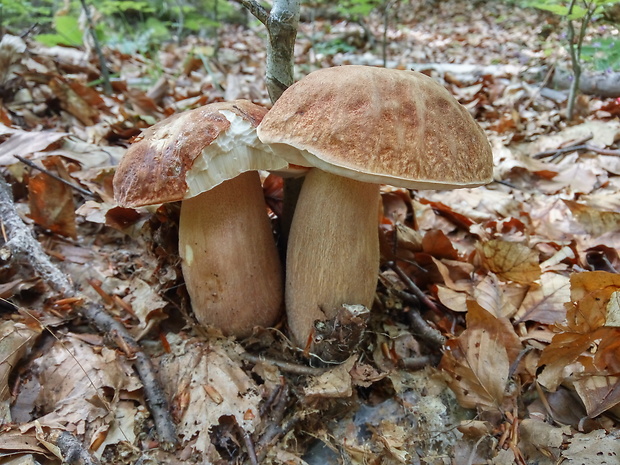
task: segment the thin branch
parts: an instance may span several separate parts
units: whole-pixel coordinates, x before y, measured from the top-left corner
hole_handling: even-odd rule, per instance
[[[96,33],[88,7],[85,0],[80,0],[87,21],[87,25],[93,41],[95,50],[99,60],[103,84],[105,94],[111,94],[113,90],[110,81],[110,74],[98,39]]]
[[[276,366],[286,372],[302,375],[318,376],[325,373],[326,369],[310,367],[289,362],[258,356],[246,352],[241,354],[241,358],[252,363],[264,362]]]
[[[75,292],[72,284],[65,274],[60,271],[57,266],[53,264],[40,245],[35,239],[30,230],[22,221],[15,209],[11,187],[0,174],[0,219],[9,239],[5,246],[11,251],[14,261],[25,259],[31,266],[36,274],[56,292],[64,296],[72,296]]]
[[[414,295],[426,306],[430,309],[437,313],[439,313],[437,306],[426,296],[406,273],[394,262],[388,262],[387,264],[391,269],[395,271],[398,276]]]
[[[6,229],[9,240],[5,245],[11,252],[14,260],[18,258],[25,259],[44,282],[63,298],[82,297],[82,303],[76,306],[76,311],[91,323],[103,334],[112,335],[118,346],[124,349],[134,366],[144,386],[145,399],[153,418],[163,448],[172,448],[177,442],[176,431],[164,392],[148,357],[122,324],[107,313],[101,305],[88,301],[77,292],[69,279],[47,256],[38,242],[16,212],[10,186],[0,174],[0,220]]]
[[[234,0],[247,9],[250,13],[266,26],[268,21],[269,16],[269,12],[259,3],[254,0]]]
[[[251,465],[259,465],[259,462],[256,453],[253,441],[249,433],[245,430],[239,426],[238,426],[241,432],[244,442],[246,449]]]
[[[38,170],[51,177],[65,184],[71,188],[75,190],[81,194],[88,197],[95,198],[95,195],[91,192],[78,186],[50,171],[44,168],[37,165],[32,161],[18,155],[12,155],[21,162],[34,169]]]
[[[51,438],[62,454],[63,458],[63,463],[71,465],[73,464],[92,465],[98,465],[101,463],[97,458],[93,457],[80,441],[72,434],[66,431],[61,432],[57,438]]]
[[[548,157],[558,157],[556,156],[579,151],[588,151],[603,155],[610,156],[620,156],[620,150],[614,149],[607,149],[599,147],[589,144],[580,144],[578,145],[573,145],[566,147],[540,152],[532,156],[537,159]]]

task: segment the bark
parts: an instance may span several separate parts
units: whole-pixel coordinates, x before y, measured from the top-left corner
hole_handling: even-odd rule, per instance
[[[256,0],[237,0],[267,27],[269,38],[267,49],[266,84],[272,102],[276,101],[280,96],[294,81],[294,48],[300,13],[300,0],[274,0],[271,11],[267,12]]]
[[[274,0],[272,8],[269,13],[256,0],[236,0],[266,26],[269,37],[267,48],[266,79],[266,86],[272,103],[278,100],[284,91],[294,83],[294,49],[300,14],[300,0]],[[282,244],[281,255],[286,259],[286,246],[293,214],[295,210],[299,192],[303,183],[303,178],[289,178],[284,180],[284,195],[283,216],[281,220]]]

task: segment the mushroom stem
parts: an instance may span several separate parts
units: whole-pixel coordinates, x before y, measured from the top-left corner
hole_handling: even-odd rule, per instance
[[[254,171],[244,173],[219,185],[211,190],[182,202],[179,231],[179,249],[182,260],[183,273],[195,315],[201,324],[218,326],[224,334],[242,337],[249,335],[254,326],[270,326],[276,321],[282,304],[282,278],[281,267],[268,216],[258,173]]]
[[[334,319],[342,304],[360,304],[370,308],[375,294],[379,265],[378,221],[379,185],[361,182],[331,174],[315,168],[306,176],[299,198],[289,237],[285,294],[288,322],[296,343],[301,347],[305,347],[316,320]]]

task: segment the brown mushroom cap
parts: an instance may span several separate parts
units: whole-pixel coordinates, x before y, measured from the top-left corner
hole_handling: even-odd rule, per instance
[[[114,180],[114,190],[116,199],[121,206],[134,207],[176,201],[193,197],[243,172],[262,169],[282,169],[288,167],[287,163],[272,154],[256,137],[255,129],[268,110],[244,99],[230,102],[214,103],[171,116],[145,130],[128,150],[117,168]]]
[[[471,187],[486,184],[492,180],[492,154],[490,146],[483,131],[464,107],[460,105],[448,91],[429,77],[417,72],[351,65],[324,69],[313,72],[286,90],[264,118],[257,130],[260,141],[271,145],[276,154],[296,164],[316,167],[334,174],[365,182],[386,184],[417,189],[433,189]]]

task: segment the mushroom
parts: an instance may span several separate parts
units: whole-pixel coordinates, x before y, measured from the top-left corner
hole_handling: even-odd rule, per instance
[[[333,319],[343,304],[371,306],[375,293],[379,267],[378,223],[379,185],[386,184],[413,189],[448,189],[479,186],[492,181],[492,153],[485,134],[465,108],[460,105],[446,89],[425,75],[415,72],[352,65],[325,69],[313,72],[286,90],[260,124],[257,133],[262,142],[270,145],[276,154],[295,164],[314,167],[306,177],[299,198],[289,236],[285,289],[285,301],[290,329],[297,344],[304,348],[311,339],[315,321]]]
[[[182,200],[179,224],[179,252],[182,259],[182,270],[194,313],[200,324],[219,327],[225,335],[248,336],[254,326],[268,326],[274,323],[281,309],[283,296],[281,266],[265,204],[258,169],[285,169],[289,164],[275,156],[258,140],[255,129],[267,110],[248,101],[238,100],[231,102],[215,103],[169,117],[144,131],[140,140],[131,146],[117,168],[114,178],[115,198],[121,206],[134,207]]]

